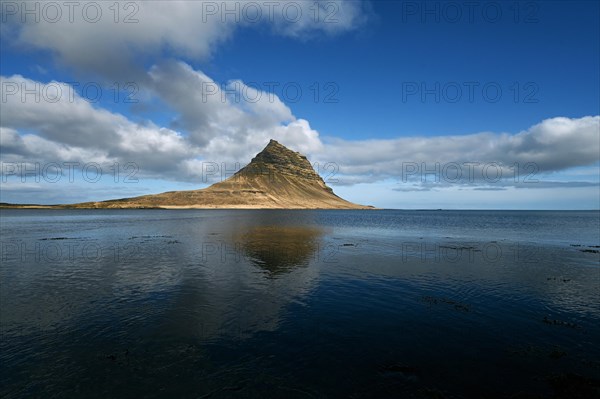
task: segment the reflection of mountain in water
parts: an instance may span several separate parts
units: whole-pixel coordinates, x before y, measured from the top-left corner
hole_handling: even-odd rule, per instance
[[[241,246],[245,254],[254,264],[267,272],[271,278],[286,273],[299,266],[306,266],[310,261],[318,258],[319,244],[323,231],[316,227],[288,226],[262,226],[253,228],[241,235]]]
[[[210,339],[221,336],[232,336],[238,338],[247,338],[260,331],[275,331],[286,317],[287,307],[292,303],[302,302],[317,284],[322,259],[319,252],[324,246],[323,241],[328,232],[326,228],[315,226],[310,214],[305,215],[301,222],[286,220],[290,216],[284,212],[257,211],[250,213],[237,213],[235,219],[230,218],[228,224],[217,221],[210,223],[193,223],[196,230],[188,232],[190,237],[196,237],[186,249],[184,242],[180,249],[189,251],[190,259],[202,260],[199,266],[187,268],[183,271],[181,284],[176,289],[176,298],[168,310],[169,320],[174,320],[169,329],[177,329],[181,334],[198,335]],[[202,256],[202,247],[199,242],[209,243],[212,251],[210,256]]]

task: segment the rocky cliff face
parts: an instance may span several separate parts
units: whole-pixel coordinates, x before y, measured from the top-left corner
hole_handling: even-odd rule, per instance
[[[266,174],[271,172],[292,175],[311,180],[319,180],[320,176],[316,173],[307,158],[299,153],[291,150],[274,140],[270,140],[269,144],[259,153],[255,156],[247,166],[238,172],[242,174],[255,173]]]
[[[287,148],[276,141],[272,139],[265,148],[253,158],[250,163],[228,179],[204,189],[187,191],[180,191],[116,200],[76,204],[71,207],[86,208],[130,208],[149,207],[172,208],[238,208],[259,209],[263,208],[278,209],[363,209],[372,208],[351,203],[335,195],[332,190],[315,171],[307,158],[303,155]]]
[[[237,172],[237,175],[246,177],[259,176],[265,176],[274,179],[276,175],[286,175],[316,183],[320,185],[329,192],[333,193],[333,190],[327,186],[321,177],[314,169],[307,157],[297,152],[292,151],[275,140],[271,139],[268,145],[259,153],[254,157],[248,165]]]

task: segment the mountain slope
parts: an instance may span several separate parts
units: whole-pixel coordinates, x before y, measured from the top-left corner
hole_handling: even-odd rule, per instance
[[[260,208],[303,209],[368,209],[372,207],[354,204],[336,196],[316,172],[305,156],[291,150],[272,139],[267,146],[246,166],[229,178],[204,189],[185,191],[177,191],[109,201],[80,203],[68,206],[78,208],[130,208],[149,207],[172,208],[239,208],[256,209]]]

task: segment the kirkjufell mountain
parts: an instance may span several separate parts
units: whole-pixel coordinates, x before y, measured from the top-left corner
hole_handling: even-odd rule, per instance
[[[61,207],[90,208],[214,208],[269,209],[368,209],[373,207],[355,204],[338,197],[315,171],[306,156],[291,150],[274,140],[270,140],[267,146],[251,160],[249,164],[227,179],[203,189],[167,192],[159,194],[96,202],[89,202],[63,206]]]

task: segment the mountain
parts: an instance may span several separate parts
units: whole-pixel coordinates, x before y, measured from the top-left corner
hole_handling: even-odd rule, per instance
[[[91,202],[62,206],[77,208],[224,208],[259,209],[263,208],[276,209],[369,209],[373,207],[354,204],[338,197],[316,172],[305,156],[291,150],[274,140],[270,140],[269,144],[246,166],[224,181],[216,183],[205,189],[167,192],[160,194],[97,202]]]

